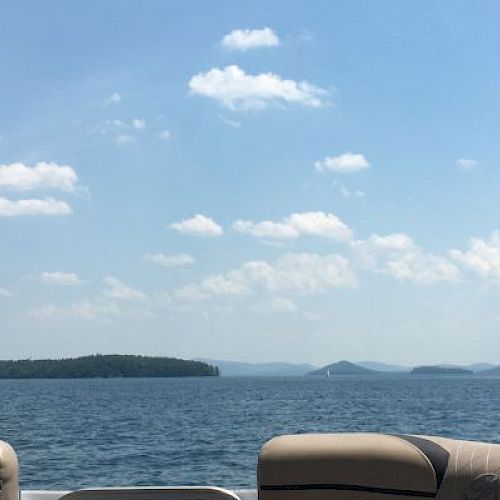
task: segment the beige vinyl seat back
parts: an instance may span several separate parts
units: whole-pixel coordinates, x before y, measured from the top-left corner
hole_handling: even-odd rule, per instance
[[[4,441],[0,441],[0,500],[19,500],[19,491],[18,478],[19,474],[18,469],[18,462],[16,453],[10,445]]]
[[[258,467],[258,500],[420,500],[432,498],[440,500],[500,500],[500,445],[453,440],[426,436],[400,436],[377,434],[358,433],[354,434],[308,434],[277,437],[266,443],[260,453]]]

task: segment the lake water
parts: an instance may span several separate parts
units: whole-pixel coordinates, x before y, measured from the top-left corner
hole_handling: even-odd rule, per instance
[[[461,438],[500,442],[500,379],[465,377],[418,377],[406,375],[384,376],[367,378],[236,378],[49,380],[0,381],[0,438],[9,441],[17,450],[21,464],[21,484],[24,489],[74,489],[80,487],[130,485],[192,485],[209,484],[240,487],[256,487],[255,473],[257,453],[262,443],[275,435],[287,433],[342,431],[383,431],[391,433],[425,433]]]

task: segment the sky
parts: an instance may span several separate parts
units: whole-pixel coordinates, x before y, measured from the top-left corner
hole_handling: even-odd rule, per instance
[[[405,364],[490,362],[500,364],[500,71],[500,3],[492,1],[253,1],[63,1],[35,2],[14,0],[0,3],[0,329],[0,359],[76,356],[100,352],[258,361],[308,362],[319,365],[340,359],[396,362]]]

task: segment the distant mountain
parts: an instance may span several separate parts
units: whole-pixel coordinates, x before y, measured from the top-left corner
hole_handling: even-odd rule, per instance
[[[482,376],[500,376],[500,366],[495,366],[495,367],[483,370],[476,372],[477,375]]]
[[[316,370],[310,371],[307,375],[312,375],[327,376],[328,373],[333,376],[336,375],[366,375],[375,374],[380,373],[374,370],[363,367],[351,362],[343,360],[338,362],[333,363]]]
[[[394,364],[388,364],[375,361],[363,361],[361,362],[356,362],[357,365],[366,368],[377,371],[386,372],[412,372],[412,367]],[[473,363],[474,364],[464,365],[445,364],[433,365],[434,366],[438,366],[444,368],[457,368],[472,371],[475,373],[495,368],[495,365],[483,362]]]
[[[461,367],[467,369],[471,370],[476,373],[496,368],[496,367],[497,366],[490,363],[479,362],[481,363],[476,363],[465,366]]]
[[[459,367],[436,365],[431,366],[423,366],[415,367],[410,373],[413,375],[473,375],[473,371]]]
[[[387,372],[409,372],[411,369],[411,367],[401,365],[393,364],[388,364],[380,362],[372,361],[361,361],[354,364],[374,371]]]
[[[297,364],[281,362],[254,363],[220,360],[216,360],[204,358],[198,358],[195,360],[219,367],[219,371],[222,376],[302,376],[316,368],[314,365],[306,364]]]

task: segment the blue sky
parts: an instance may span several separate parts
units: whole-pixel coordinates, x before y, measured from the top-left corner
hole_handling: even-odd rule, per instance
[[[391,1],[242,2],[76,1],[39,3],[14,1],[1,4],[0,89],[0,330],[1,358],[57,356],[115,352],[264,361],[278,360],[320,363],[343,358],[411,363],[500,361],[500,288],[500,165],[499,32],[500,7],[497,2]]]

